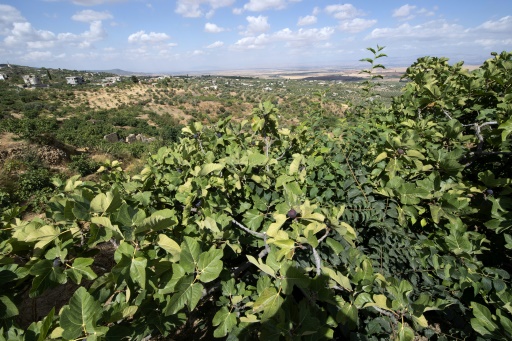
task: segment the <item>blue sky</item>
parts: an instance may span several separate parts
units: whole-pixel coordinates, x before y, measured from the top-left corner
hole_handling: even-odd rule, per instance
[[[448,57],[454,62],[461,60],[475,64],[489,58],[492,51],[512,51],[512,1],[504,0],[468,1],[434,1],[356,0],[346,3],[328,0],[46,0],[0,0],[0,62],[43,67],[56,67],[81,70],[121,68],[125,70],[147,72],[175,72],[267,68],[343,66],[357,65],[357,60],[369,56],[364,47],[383,45],[389,57],[384,64],[408,66],[419,57],[427,55]]]

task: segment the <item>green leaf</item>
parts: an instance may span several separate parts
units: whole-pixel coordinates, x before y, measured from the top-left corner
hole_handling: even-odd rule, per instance
[[[358,324],[358,310],[355,305],[352,304],[348,302],[343,302],[341,307],[338,311],[337,315],[336,316],[336,320],[346,326],[351,330],[353,330],[357,328]]]
[[[227,307],[223,306],[214,316],[212,322],[212,326],[219,326],[214,331],[214,337],[219,338],[224,337],[235,327],[237,323],[236,314],[229,311]]]
[[[174,294],[168,304],[163,311],[166,316],[172,315],[176,313],[187,305],[190,312],[194,309],[201,298],[202,297],[203,287],[200,283],[194,283],[194,276],[190,275],[191,276],[184,277],[179,280],[176,286],[177,293]]]
[[[262,222],[263,222],[264,217],[262,213],[256,209],[252,209],[247,211],[244,214],[244,218],[243,223],[244,221],[245,226],[254,231],[258,231]]]
[[[249,159],[249,166],[253,167],[256,166],[260,166],[264,165],[268,162],[268,158],[264,155],[256,152],[257,153],[250,153],[250,155],[248,155]]]
[[[89,280],[93,280],[98,276],[94,272],[90,267],[94,261],[92,258],[75,258],[70,268],[66,269],[65,272],[76,284],[80,284],[82,277],[85,276]]]
[[[181,278],[185,277],[186,274],[185,271],[179,264],[173,263],[172,266],[172,274],[171,279],[170,281],[166,283],[165,287],[159,290],[160,295],[161,294],[165,294],[172,293],[175,291],[175,287],[178,282]]]
[[[146,275],[147,259],[142,257],[138,257],[131,260],[130,271],[130,275],[133,281],[139,283],[140,287],[145,290],[146,280]]]
[[[335,254],[341,254],[345,249],[342,244],[335,240],[329,237],[326,240],[326,244],[332,248]]]
[[[36,276],[33,281],[29,296],[32,298],[41,295],[46,289],[54,287],[60,284],[66,283],[67,279],[61,267],[53,267],[53,261],[44,259],[34,264],[31,268],[29,272],[32,275]]]
[[[374,161],[375,164],[387,158],[387,153],[385,152],[383,152],[379,154]]]
[[[167,236],[163,234],[159,234],[158,237],[157,244],[166,251],[172,255],[172,260],[170,261],[176,262],[180,260],[180,256],[181,250],[180,246],[172,239]]]
[[[43,249],[49,244],[59,237],[61,233],[60,229],[56,227],[47,225],[41,227],[34,230],[26,237],[25,242],[37,242],[34,246],[35,249]]]
[[[349,290],[347,291],[352,291],[351,283],[350,282],[349,278],[345,276],[339,272],[327,267],[322,267],[322,272],[328,276],[343,288]]]
[[[111,212],[120,207],[122,203],[120,196],[118,191],[110,191],[106,193],[101,193],[96,196],[91,202],[90,207],[93,212],[103,213],[106,212]]]
[[[398,325],[399,331],[397,339],[399,341],[413,341],[415,336],[414,333],[414,332],[410,327],[402,325],[400,322]]]
[[[473,313],[475,317],[470,321],[473,328],[475,330],[480,334],[484,336],[489,335],[499,327],[493,321],[491,313],[487,307],[475,302],[471,302],[471,308],[473,309]]]
[[[291,175],[297,174],[299,171],[300,165],[304,159],[304,156],[301,154],[293,154],[293,160],[290,166],[288,174]]]
[[[199,259],[197,266],[199,274],[198,273],[198,278],[201,282],[206,283],[210,282],[216,279],[219,275],[223,268],[223,262],[219,259],[221,259],[223,255],[223,251],[219,249],[213,249],[209,251],[200,254]]]
[[[201,249],[197,241],[193,238],[186,236],[183,241],[181,245],[180,264],[187,273],[192,273],[195,271],[199,258],[200,252],[201,254]]]
[[[257,266],[259,269],[273,277],[275,277],[275,273],[273,269],[269,266],[263,263],[260,257],[257,261],[254,256],[248,255],[247,256],[249,262]]]
[[[20,313],[19,312],[16,306],[8,296],[0,296],[0,320],[3,319],[7,319],[18,315]]]
[[[63,329],[62,337],[68,340],[75,339],[81,336],[87,336],[94,333],[96,329],[96,323],[102,312],[102,307],[87,291],[84,287],[80,287],[73,295],[70,300],[70,304],[63,307],[60,316],[60,325]]]
[[[401,195],[400,199],[403,205],[412,205],[419,204],[421,200],[419,199],[427,197],[429,193],[426,189],[419,187],[412,183],[405,183],[396,191]]]
[[[445,241],[452,252],[458,255],[464,252],[470,252],[472,249],[472,245],[468,238],[468,233],[462,233],[458,231],[452,231],[452,233],[445,237]]]
[[[281,306],[284,301],[280,295],[274,287],[267,287],[255,301],[253,307],[253,313],[264,311],[264,318],[271,317],[276,314],[278,310]]]
[[[222,170],[224,167],[224,165],[214,163],[204,164],[199,173],[200,176],[204,176],[210,174],[210,173]]]
[[[510,133],[512,133],[512,118],[510,118],[510,119],[503,123],[498,127],[498,129],[503,130],[502,133],[502,141],[505,141]]]
[[[275,237],[281,226],[286,222],[287,218],[285,214],[283,214],[275,213],[273,216],[276,221],[269,226],[266,232],[268,236],[273,237]]]

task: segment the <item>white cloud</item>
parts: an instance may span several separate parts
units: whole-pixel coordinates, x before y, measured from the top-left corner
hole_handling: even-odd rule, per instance
[[[170,35],[169,37],[166,33],[159,33],[153,32],[147,33],[143,30],[130,35],[127,40],[131,43],[158,43],[170,39]]]
[[[236,0],[177,0],[176,6],[175,13],[179,14],[185,17],[200,17],[204,15],[204,6],[210,7],[208,12],[206,16],[211,17],[216,9],[223,7],[231,6]]]
[[[105,4],[114,3],[127,2],[132,0],[44,0],[48,2],[53,2],[64,1],[71,2],[76,5],[87,6],[93,6]]]
[[[316,16],[321,13],[319,12],[321,11],[319,7],[315,7],[313,10],[312,15]]]
[[[250,16],[246,17],[248,24],[246,28],[246,31],[242,32],[242,34],[247,35],[253,35],[264,32],[268,31],[270,29],[270,25],[268,22],[268,17],[259,15],[258,17]]]
[[[496,21],[491,20],[487,21],[480,25],[475,28],[475,30],[479,30],[483,31],[499,33],[505,33],[510,34],[511,31],[512,33],[512,16],[506,16]]]
[[[269,44],[279,42],[284,42],[286,47],[302,47],[319,45],[321,41],[325,41],[329,40],[335,30],[330,27],[325,27],[320,29],[316,28],[308,29],[300,29],[296,31],[293,31],[288,28],[283,29],[272,34],[261,34],[257,36],[246,37],[239,40],[234,44],[234,48],[245,49],[255,49],[262,48]]]
[[[205,47],[209,49],[218,48],[224,46],[224,43],[221,41],[217,41],[207,46]]]
[[[355,17],[364,15],[364,12],[358,9],[354,6],[351,4],[345,4],[341,5],[339,4],[337,5],[330,5],[325,8],[325,11],[329,14],[333,16],[337,19],[343,20],[355,18]]]
[[[297,31],[293,31],[287,28],[279,31],[272,35],[272,39],[280,41],[285,41],[288,45],[301,46],[305,45],[309,45],[318,41],[324,41],[329,39],[334,32],[334,29],[330,27],[326,27],[319,29],[315,28],[311,29],[300,29]]]
[[[243,8],[246,10],[251,11],[258,12],[273,9],[279,10],[287,7],[289,3],[293,2],[297,2],[301,0],[249,0],[249,2],[245,4]]]
[[[264,34],[260,34],[259,36],[255,37],[246,37],[241,39],[237,41],[234,45],[235,48],[246,49],[255,49],[262,48],[269,42],[269,38],[268,35]]]
[[[200,50],[194,50],[192,53],[193,56],[202,55],[204,54],[204,51]]]
[[[206,23],[204,29],[205,32],[212,33],[219,33],[225,31],[225,28],[220,27],[215,24],[211,23]]]
[[[365,39],[400,39],[409,38],[423,40],[442,40],[450,38],[461,38],[466,35],[462,26],[455,24],[451,24],[443,20],[436,20],[413,26],[407,23],[406,23],[394,28],[378,28],[373,30]]]
[[[501,46],[505,45],[512,46],[512,39],[505,39],[501,40],[495,39],[476,39],[475,43],[483,46],[487,49],[493,48],[493,47],[497,46]]]
[[[243,8],[233,8],[232,13],[236,15],[239,15],[243,13]]]
[[[37,61],[39,62],[43,60],[47,61],[50,60],[60,59],[65,58],[66,54],[53,55],[52,52],[48,51],[34,51],[27,53],[22,56],[21,59],[27,61]]]
[[[416,6],[412,6],[408,4],[406,4],[395,10],[393,12],[393,17],[395,17],[402,18],[411,16],[413,10],[416,9]]]
[[[354,19],[341,22],[339,26],[339,30],[346,31],[351,33],[355,33],[360,32],[373,26],[377,23],[377,20],[369,20],[358,18],[354,18]]]
[[[309,16],[301,17],[299,19],[297,25],[300,26],[305,26],[315,24],[317,21],[317,17],[313,15],[307,15]]]
[[[16,22],[12,24],[12,29],[4,40],[6,45],[12,45],[29,44],[33,42],[38,42],[42,43],[51,41],[55,39],[55,35],[52,31],[38,30],[33,28],[29,22]],[[34,43],[31,47],[37,47]]]
[[[418,14],[426,16],[433,16],[435,15],[435,11],[430,11],[425,8],[421,8],[421,9],[417,11],[417,15]]]
[[[12,25],[16,22],[25,22],[26,20],[16,8],[9,5],[0,4],[0,35],[5,35],[9,33],[12,28]]]
[[[99,21],[113,18],[111,14],[110,13],[106,11],[102,12],[99,12],[91,10],[83,10],[72,16],[72,20],[83,22],[88,22]]]

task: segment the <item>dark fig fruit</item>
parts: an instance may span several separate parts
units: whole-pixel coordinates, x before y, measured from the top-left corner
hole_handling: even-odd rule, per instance
[[[298,214],[295,209],[293,209],[293,208],[289,210],[287,214],[287,218],[288,217],[292,219],[295,219],[296,218]]]

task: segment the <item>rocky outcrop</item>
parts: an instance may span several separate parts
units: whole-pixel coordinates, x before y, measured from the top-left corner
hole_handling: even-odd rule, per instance
[[[53,146],[46,145],[35,149],[27,147],[18,147],[7,150],[0,151],[0,162],[4,162],[8,160],[23,160],[31,157],[34,158],[35,157],[43,163],[50,166],[54,166],[59,165],[70,157],[68,155],[64,150],[57,148]]]
[[[64,161],[68,159],[68,155],[62,150],[55,147],[46,145],[47,146],[43,146],[38,149],[37,154],[42,161],[47,164],[52,166],[61,164]]]
[[[118,134],[116,133],[112,133],[104,136],[104,140],[108,141],[109,142],[118,142],[119,140]]]

